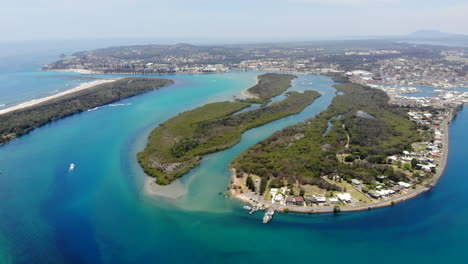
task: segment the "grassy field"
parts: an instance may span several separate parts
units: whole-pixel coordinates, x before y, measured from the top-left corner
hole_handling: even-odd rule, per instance
[[[333,180],[328,180],[330,183],[335,184],[343,189],[344,192],[350,193],[353,198],[358,200],[360,201],[359,204],[369,203],[373,201],[368,197],[359,191],[354,188],[351,184],[345,181],[338,182]]]
[[[72,93],[44,102],[40,104],[0,115],[0,145],[5,143],[32,130],[49,122],[99,106],[107,104],[169,85],[174,82],[168,79],[154,78],[124,78],[113,82],[97,85],[91,88]]]
[[[307,106],[320,96],[318,92],[312,91],[305,91],[304,93],[294,92],[289,93],[286,99],[269,106],[237,114],[234,113],[250,105],[245,102],[221,102],[209,104],[183,113],[165,122],[151,132],[148,143],[143,152],[138,153],[138,159],[147,174],[155,177],[158,184],[168,184],[178,177],[182,176],[199,163],[202,155],[228,148],[239,142],[244,131],[302,111]]]

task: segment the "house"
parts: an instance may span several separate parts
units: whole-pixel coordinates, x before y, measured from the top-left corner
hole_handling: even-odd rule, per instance
[[[417,164],[417,166],[421,168],[422,170],[427,171],[431,171],[431,167],[428,165],[421,164]]]
[[[398,185],[406,189],[407,188],[411,187],[412,185],[408,183],[403,182],[399,181],[401,182],[398,182]]]
[[[306,200],[312,203],[317,203],[317,201],[315,197],[313,196],[308,196],[304,198],[306,199],[304,200]]]
[[[347,193],[339,193],[335,195],[337,196],[337,198],[341,201],[343,202],[350,203],[352,198],[351,194]]]
[[[360,181],[356,179],[352,179],[351,182],[351,183],[356,186],[360,186],[361,184],[361,182]]]
[[[275,197],[275,196],[278,192],[279,190],[276,188],[272,188],[271,187],[270,192],[271,197]]]
[[[383,190],[377,191],[382,197],[387,197],[395,193],[395,191],[388,189]]]
[[[317,202],[317,203],[321,204],[319,203],[326,203],[326,201],[327,201],[325,197],[321,196],[315,196],[315,198]]]
[[[286,197],[286,204],[292,205],[295,204],[295,198],[293,196],[289,195]]]
[[[338,198],[329,198],[329,202],[332,204],[338,203],[339,202]]]
[[[283,203],[285,199],[283,194],[279,193],[274,196],[274,200],[273,203]]]
[[[303,197],[297,197],[293,198],[295,199],[295,204],[297,205],[301,205],[305,202],[304,201]]]
[[[369,190],[369,195],[374,198],[380,198],[381,196],[381,194],[377,191],[371,190],[370,192]]]

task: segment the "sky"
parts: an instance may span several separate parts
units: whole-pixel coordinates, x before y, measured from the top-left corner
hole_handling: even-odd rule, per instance
[[[163,42],[213,42],[240,43],[266,41],[298,41],[360,36],[404,35],[418,30],[429,29],[468,35],[468,0],[170,0],[166,1],[156,0],[2,0],[0,11],[0,41],[43,40],[119,39],[126,38],[138,38],[156,40]]]

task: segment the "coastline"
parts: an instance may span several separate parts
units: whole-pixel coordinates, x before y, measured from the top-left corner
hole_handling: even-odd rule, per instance
[[[246,97],[257,99],[259,99],[259,96],[252,93],[248,91],[251,87],[244,89],[241,94]],[[257,75],[256,82],[256,86],[259,82],[259,79]]]
[[[3,114],[22,109],[36,105],[50,100],[58,98],[62,96],[77,92],[83,90],[91,88],[101,84],[114,82],[115,81],[119,79],[120,78],[115,78],[117,79],[108,79],[98,80],[81,84],[76,87],[69,90],[45,97],[31,100],[31,101],[26,102],[4,109],[0,110],[0,115]]]
[[[89,70],[83,69],[47,69],[42,71],[47,71],[64,72],[73,72],[83,74],[103,74],[102,72]]]
[[[352,212],[370,210],[375,208],[379,208],[393,206],[398,203],[414,198],[423,193],[430,190],[437,185],[446,168],[449,150],[449,126],[455,115],[454,114],[452,109],[450,116],[443,121],[440,129],[444,131],[443,148],[440,159],[439,168],[432,178],[422,185],[415,189],[401,195],[396,196],[389,199],[362,205],[346,207],[340,207],[340,212]],[[259,198],[259,194],[255,197],[260,202],[253,201],[252,198],[241,192],[238,192],[231,187],[239,179],[243,180],[245,177],[239,178],[236,177],[236,171],[234,168],[230,168],[231,174],[231,181],[229,192],[230,196],[241,201],[253,206],[263,205],[265,207],[273,207],[276,211],[281,212],[286,209],[291,212],[304,213],[333,213],[335,209],[335,205],[327,206],[297,206],[274,204]]]
[[[249,88],[248,88],[244,90],[243,90],[241,94],[244,96],[251,98],[259,99],[259,97],[258,96],[253,94],[249,92],[248,91]]]

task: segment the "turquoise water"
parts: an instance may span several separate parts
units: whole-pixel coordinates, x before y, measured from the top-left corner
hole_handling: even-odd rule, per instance
[[[230,149],[206,156],[201,165],[177,182],[187,193],[176,199],[148,196],[142,190],[145,177],[135,160],[135,154],[144,147],[146,137],[153,127],[178,113],[213,101],[228,100],[240,95],[243,89],[255,83],[257,73],[233,72],[224,74],[194,75],[171,75],[177,84],[150,93],[123,100],[124,106],[102,108],[63,119],[40,128],[0,148],[0,263],[288,263],[295,261],[338,263],[349,262],[378,263],[439,263],[445,261],[465,263],[468,258],[463,252],[468,238],[468,212],[466,208],[468,183],[464,157],[467,147],[468,111],[462,110],[451,126],[451,146],[448,167],[438,186],[431,191],[395,207],[363,212],[334,215],[277,214],[268,226],[261,223],[262,214],[248,215],[239,202],[218,194],[226,190],[229,180],[227,165],[237,154],[277,130],[310,117],[326,108],[335,94],[332,81],[327,77],[302,75],[294,82],[293,91],[312,87],[324,95],[301,113],[246,132],[240,143]],[[77,168],[70,172],[67,168],[72,161]]]

